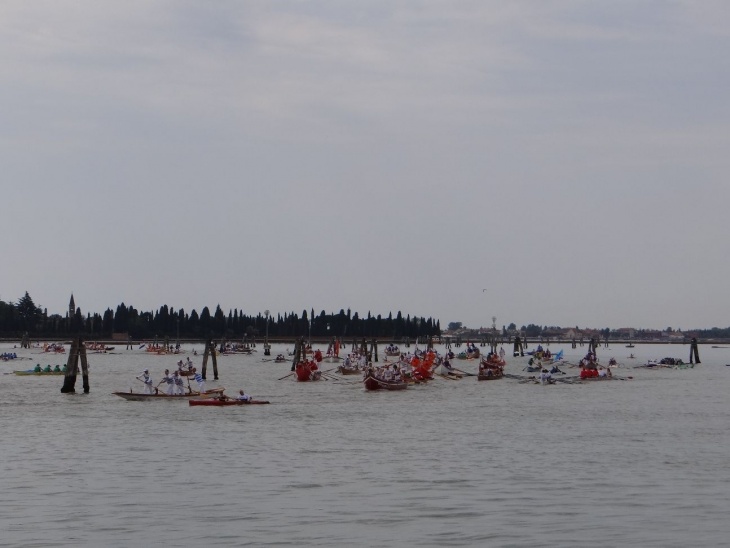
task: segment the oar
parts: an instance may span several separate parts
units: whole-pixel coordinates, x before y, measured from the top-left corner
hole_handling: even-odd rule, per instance
[[[288,374],[283,377],[276,380],[282,380],[287,378],[293,375],[294,375],[295,372],[292,372]]]
[[[461,373],[466,376],[478,376],[475,374],[466,372],[457,368],[454,368],[454,370]]]

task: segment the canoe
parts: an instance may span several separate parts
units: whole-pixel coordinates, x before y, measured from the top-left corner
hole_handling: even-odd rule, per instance
[[[128,392],[113,392],[112,394],[123,398],[129,401],[141,401],[164,400],[189,400],[192,398],[197,398],[202,397],[206,398],[213,394],[218,394],[224,392],[224,387],[209,390],[201,394],[200,392],[195,392],[179,395],[168,395],[162,392],[158,392],[157,394],[151,394]]]
[[[365,389],[370,391],[379,390],[404,390],[408,388],[408,383],[406,382],[382,381],[373,377],[369,376],[364,379]]]
[[[201,399],[189,400],[189,406],[227,406],[246,405],[269,404],[269,401],[257,400],[252,400],[246,401],[234,399],[221,400],[216,398],[207,398]]]
[[[60,372],[52,371],[49,372],[45,371],[37,372],[34,370],[26,370],[22,371],[16,370],[12,372],[16,375],[27,376],[60,375],[65,375],[65,371],[58,371]]]

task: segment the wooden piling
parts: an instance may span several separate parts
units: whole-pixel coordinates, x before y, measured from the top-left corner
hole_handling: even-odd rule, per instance
[[[522,356],[524,356],[524,351],[521,339],[519,335],[518,335],[516,336],[515,336],[513,352],[513,357]]]
[[[700,364],[701,362],[699,358],[698,345],[696,337],[691,338],[690,351],[690,364],[697,363],[695,364]]]
[[[201,372],[202,379],[206,381],[207,364],[211,348],[212,340],[208,339],[205,344],[203,357],[202,361]]]
[[[85,394],[89,392],[88,369],[88,365],[86,358],[85,348],[80,336],[72,341],[67,360],[66,371],[63,385],[61,389],[61,393],[75,393],[75,385],[78,374],[79,360],[81,350],[83,347],[83,386]]]

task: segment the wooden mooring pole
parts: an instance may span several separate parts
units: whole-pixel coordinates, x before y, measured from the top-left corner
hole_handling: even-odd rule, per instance
[[[84,393],[90,393],[89,374],[89,370],[85,346],[81,337],[77,337],[72,342],[67,361],[66,372],[63,385],[61,389],[61,393],[75,393],[75,384],[78,376],[79,362],[81,363],[83,389]]]

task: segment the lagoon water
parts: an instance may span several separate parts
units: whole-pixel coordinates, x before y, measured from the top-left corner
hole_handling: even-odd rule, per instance
[[[2,487],[0,502],[0,547],[81,546],[346,546],[653,547],[722,546],[730,545],[730,405],[730,349],[700,347],[701,364],[692,369],[632,369],[650,358],[670,356],[688,360],[689,346],[638,345],[633,350],[618,345],[598,352],[604,364],[611,355],[627,366],[614,373],[632,380],[543,386],[508,380],[478,383],[473,376],[456,382],[442,379],[401,392],[369,393],[351,376],[340,382],[297,383],[290,379],[276,381],[289,372],[289,365],[263,361],[263,353],[219,357],[220,380],[208,386],[226,386],[230,395],[239,387],[272,405],[218,408],[189,407],[184,401],[128,402],[110,393],[143,386],[133,377],[147,367],[157,380],[165,368],[173,369],[179,356],[154,356],[137,349],[110,354],[91,354],[91,394],[83,395],[79,377],[76,395],[60,394],[63,378],[0,375],[0,412]],[[14,349],[25,361],[0,362],[0,372],[65,362],[66,357]],[[528,358],[509,358],[506,372],[520,374]],[[564,347],[566,359],[575,362],[587,349]],[[475,372],[476,362],[456,362],[459,368]],[[274,345],[273,355],[287,348]]]

